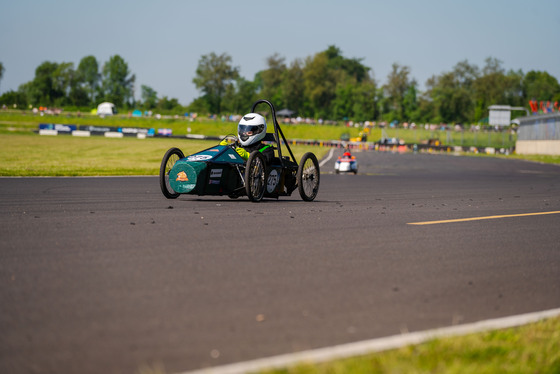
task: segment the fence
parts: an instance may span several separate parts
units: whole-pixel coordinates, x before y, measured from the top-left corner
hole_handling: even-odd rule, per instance
[[[560,155],[560,113],[538,115],[519,118],[520,124],[516,146],[516,152],[520,154],[535,154]]]
[[[520,118],[520,125],[518,133],[518,140],[560,140],[560,113],[556,113],[552,114],[540,115]]]

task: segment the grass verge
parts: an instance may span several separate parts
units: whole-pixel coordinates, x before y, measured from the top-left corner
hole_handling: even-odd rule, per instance
[[[335,374],[350,373],[354,374],[379,373],[467,373],[540,373],[545,374],[560,373],[560,316],[515,328],[486,332],[459,337],[436,339],[423,344],[404,347],[400,349],[314,365],[304,364],[291,368],[261,372],[268,374]]]
[[[257,374],[384,374],[403,373],[426,374],[485,374],[520,373],[560,374],[560,317],[554,317],[518,327],[447,338],[435,339],[422,344],[408,346],[398,349],[317,364],[304,363],[288,368],[262,371]],[[148,366],[143,365],[135,372],[139,374],[165,374],[166,370],[162,363]]]
[[[550,164],[556,164],[560,165],[560,156],[550,155],[519,155],[516,154],[507,156],[502,155],[498,155],[497,157],[504,158],[511,158],[529,161]]]

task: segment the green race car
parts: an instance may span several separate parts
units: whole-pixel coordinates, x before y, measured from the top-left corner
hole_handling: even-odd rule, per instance
[[[317,195],[320,181],[320,172],[318,160],[314,154],[310,152],[304,154],[298,165],[277,121],[274,106],[268,100],[259,100],[253,104],[252,111],[254,112],[257,105],[263,103],[268,104],[272,113],[274,128],[274,133],[266,133],[262,141],[272,147],[275,155],[268,161],[260,150],[253,151],[246,161],[236,152],[237,140],[234,136],[225,137],[232,141],[227,145],[217,145],[186,157],[179,148],[172,148],[167,151],[162,160],[160,171],[160,185],[163,195],[169,199],[177,198],[180,194],[226,196],[236,198],[246,195],[251,201],[256,202],[260,201],[264,198],[277,198],[281,196],[290,196],[297,188],[303,201],[313,201]],[[290,156],[283,156],[282,151],[282,146],[287,149]]]

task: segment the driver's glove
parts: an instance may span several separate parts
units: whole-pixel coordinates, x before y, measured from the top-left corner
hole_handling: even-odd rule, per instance
[[[236,151],[239,155],[241,157],[245,160],[247,160],[249,157],[250,153],[244,149],[237,146]]]
[[[219,144],[219,145],[224,146],[228,145],[228,141],[225,139],[223,139]]]

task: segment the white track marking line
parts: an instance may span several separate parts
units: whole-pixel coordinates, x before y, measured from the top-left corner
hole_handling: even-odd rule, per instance
[[[356,356],[398,348],[413,344],[419,344],[437,338],[457,336],[494,330],[515,327],[553,317],[560,316],[560,308],[550,310],[488,320],[418,332],[404,334],[317,349],[253,360],[181,373],[177,374],[240,374],[287,367],[302,363],[317,363]]]
[[[319,167],[323,167],[332,157],[334,152],[334,148],[331,148],[327,157],[320,162]]]

